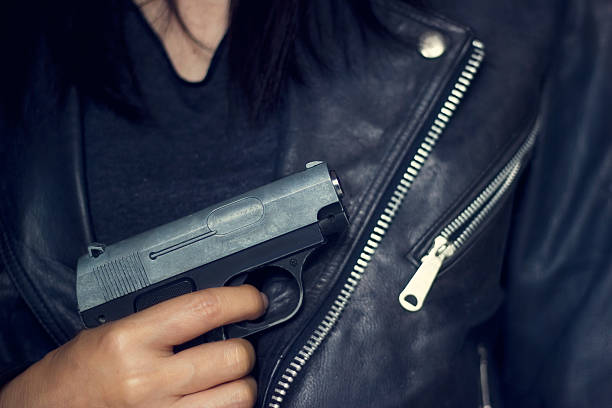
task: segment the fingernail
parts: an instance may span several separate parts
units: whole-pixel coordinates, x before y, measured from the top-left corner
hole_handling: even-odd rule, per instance
[[[264,305],[264,309],[267,309],[269,304],[269,300],[266,294],[262,292],[260,292],[261,297]]]

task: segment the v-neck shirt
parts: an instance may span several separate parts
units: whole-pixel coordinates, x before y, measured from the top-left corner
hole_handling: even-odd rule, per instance
[[[161,41],[135,5],[125,11],[125,38],[134,73],[149,119],[136,121],[121,116],[107,106],[88,100],[84,105],[84,153],[90,212],[96,238],[99,242],[112,243],[189,214],[274,180],[280,141],[283,133],[282,113],[272,120],[264,129],[252,130],[247,119],[246,107],[237,105],[230,94],[234,85],[229,79],[227,43],[224,39],[215,52],[205,80],[195,83],[188,82],[179,77],[171,63]]]

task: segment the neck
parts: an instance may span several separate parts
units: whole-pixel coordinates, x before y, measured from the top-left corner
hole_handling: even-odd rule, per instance
[[[184,79],[191,82],[196,82],[204,79],[208,71],[211,60],[228,27],[229,11],[229,0],[176,0],[178,16],[172,15],[165,0],[135,0],[140,7],[144,16],[161,40],[177,74]],[[180,24],[182,19],[184,27]]]

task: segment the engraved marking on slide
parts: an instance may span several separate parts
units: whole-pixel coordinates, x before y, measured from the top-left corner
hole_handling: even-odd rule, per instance
[[[264,205],[259,199],[252,197],[246,197],[213,210],[210,214],[207,221],[209,229],[217,231],[217,235],[225,235],[255,224],[262,220],[264,215]]]

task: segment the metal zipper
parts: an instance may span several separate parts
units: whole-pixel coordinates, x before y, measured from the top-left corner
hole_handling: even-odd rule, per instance
[[[482,345],[478,345],[479,363],[479,374],[480,380],[481,402],[481,408],[492,408],[488,371],[488,356],[487,349]]]
[[[386,232],[389,228],[407,193],[421,169],[453,115],[478,70],[484,57],[484,45],[479,40],[473,40],[471,52],[466,63],[452,87],[424,138],[395,188],[382,213],[377,220],[372,230],[340,292],[336,297],[322,319],[305,342],[293,356],[277,381],[267,406],[271,408],[280,408],[291,386],[307,362],[318,349],[340,317],[368,266]]]
[[[430,250],[421,260],[421,264],[411,279],[399,295],[399,302],[404,309],[413,312],[420,310],[438,273],[445,262],[455,254],[468,240],[496,206],[501,199],[516,181],[527,155],[531,150],[540,127],[540,121],[538,117],[526,139],[509,161],[497,174],[494,178],[467,207],[440,232],[434,239]]]

